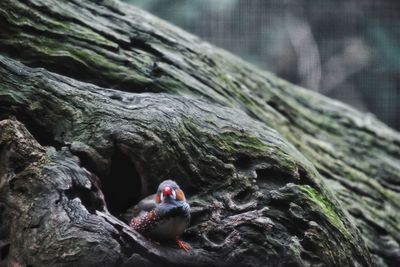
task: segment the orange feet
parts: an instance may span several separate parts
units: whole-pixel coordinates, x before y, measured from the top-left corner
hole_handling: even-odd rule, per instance
[[[177,245],[178,243],[179,248],[183,249],[185,252],[189,252],[189,248],[187,244],[184,242],[177,239],[176,238]]]

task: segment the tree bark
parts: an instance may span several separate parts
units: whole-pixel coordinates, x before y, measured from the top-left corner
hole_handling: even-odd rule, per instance
[[[396,266],[400,261],[400,135],[370,116],[362,114],[342,104],[290,84],[268,73],[263,72],[220,50],[136,8],[115,1],[77,1],[20,0],[0,2],[0,135],[0,264],[7,266],[313,266]],[[173,178],[186,190],[192,209],[191,225],[182,238],[192,246],[189,253],[144,239],[122,220],[121,214],[144,197],[154,192],[158,183],[166,178]]]

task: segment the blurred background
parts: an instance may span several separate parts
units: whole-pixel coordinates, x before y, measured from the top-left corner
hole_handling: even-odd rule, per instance
[[[400,0],[394,0],[225,0],[125,0],[192,33],[213,44],[225,49],[258,66],[294,83],[347,103],[364,112],[370,112],[392,127],[400,131]]]

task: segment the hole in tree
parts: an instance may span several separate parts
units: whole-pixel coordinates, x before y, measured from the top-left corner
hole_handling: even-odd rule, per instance
[[[96,210],[103,211],[104,209],[104,204],[101,198],[99,197],[95,188],[91,189],[88,189],[84,187],[74,185],[73,187],[65,191],[65,195],[70,199],[79,198],[81,201],[82,205],[86,207],[86,208],[90,213],[95,214]]]
[[[112,162],[110,174],[102,179],[102,189],[108,209],[113,215],[122,218],[122,214],[126,212],[128,208],[132,207],[141,200],[141,186],[142,186],[140,177],[134,165],[131,161],[129,157],[124,154],[119,150],[117,150],[112,157]]]
[[[8,244],[4,245],[4,246],[0,248],[0,260],[4,260],[9,254],[10,250],[10,244]]]
[[[4,110],[0,107],[0,120],[7,119],[15,119],[23,124],[41,146],[52,146],[58,150],[64,145],[60,142],[56,141],[54,135],[51,130],[51,127],[48,127],[44,121],[45,115],[41,114],[37,115],[37,118],[41,118],[41,121],[36,120],[34,115],[29,112],[23,110],[21,111],[12,111]]]
[[[293,175],[277,168],[265,168],[263,169],[258,169],[256,170],[257,176],[257,181],[258,185],[262,188],[270,189],[271,190],[278,189],[284,186],[288,183],[294,183],[298,182],[293,176]]]

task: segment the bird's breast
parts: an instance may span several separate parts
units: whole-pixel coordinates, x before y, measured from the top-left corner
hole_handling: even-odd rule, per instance
[[[150,236],[156,239],[166,240],[168,239],[172,240],[176,238],[183,233],[186,228],[188,227],[189,223],[189,219],[181,216],[175,216],[177,217],[172,217],[161,220],[157,223],[149,233]]]

